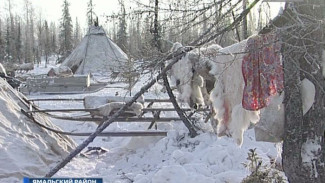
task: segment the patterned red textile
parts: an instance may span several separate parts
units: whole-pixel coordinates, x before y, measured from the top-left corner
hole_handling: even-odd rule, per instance
[[[242,68],[242,72],[245,83],[243,94],[242,105],[244,109],[255,111],[265,107],[269,104],[270,97],[274,95],[278,92],[281,92],[284,86],[283,83],[283,70],[280,53],[281,45],[276,34],[277,33],[272,32],[264,35],[258,35],[248,39],[245,50],[247,54],[243,57]]]

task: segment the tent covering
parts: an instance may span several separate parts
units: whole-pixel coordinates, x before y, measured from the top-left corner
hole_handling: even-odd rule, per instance
[[[0,78],[0,163],[0,182],[21,182],[23,177],[42,177],[59,161],[66,157],[69,153],[76,145],[74,141],[68,137],[57,134],[44,129],[39,126],[21,112],[21,109],[28,110],[28,108],[18,99],[24,96],[13,88],[4,80]],[[42,114],[38,113],[34,114],[34,118],[44,125],[56,129],[60,129],[53,124],[52,124],[48,117]]]
[[[88,32],[79,44],[73,51],[63,62],[60,67],[63,66],[68,66],[72,70],[74,74],[82,74],[96,73],[100,74],[107,75],[120,72],[127,61],[128,57],[113,41],[108,38],[104,30],[101,26],[90,26]]]

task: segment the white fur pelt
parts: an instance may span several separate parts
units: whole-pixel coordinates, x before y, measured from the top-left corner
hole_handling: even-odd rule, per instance
[[[249,127],[250,123],[257,123],[260,119],[260,111],[251,111],[245,110],[242,106],[242,102],[244,83],[242,72],[242,61],[244,54],[246,44],[246,40],[241,42],[219,50],[220,54],[216,57],[211,69],[210,73],[214,75],[216,79],[215,85],[210,95],[210,98],[214,112],[214,123],[217,124],[215,132],[220,136],[228,135],[233,137],[238,145],[242,145],[243,137],[243,132]],[[275,118],[281,121],[276,121],[275,125],[282,127],[284,123],[283,95],[276,95],[270,100],[275,99],[275,101],[271,101],[270,105],[264,108],[261,113],[262,119],[265,123],[271,123],[275,122],[269,114],[279,115]],[[302,102],[303,114],[305,114],[310,109],[314,102],[315,92],[315,87],[308,79],[304,79],[301,83]],[[280,129],[278,133],[276,130],[277,135],[282,133]]]
[[[210,94],[210,98],[214,112],[214,118],[218,123],[216,131],[218,136],[229,135],[233,137],[238,145],[241,145],[243,140],[243,133],[248,127],[251,122],[256,123],[259,119],[259,111],[250,111],[243,109],[241,104],[243,93],[244,82],[242,74],[242,57],[243,59],[246,44],[246,40],[241,42],[219,50],[220,54],[216,57],[211,69],[210,73],[215,76],[216,80],[214,88]]]
[[[99,107],[109,103],[116,102],[122,103],[124,104],[132,99],[132,97],[128,97],[110,96],[85,96],[84,99],[83,104],[85,109],[94,109],[99,108]],[[137,99],[137,103],[141,104],[143,107],[144,101],[144,96],[142,95]],[[100,115],[98,111],[91,111],[90,113],[92,117],[97,116],[103,116],[101,113]]]
[[[217,44],[210,44],[212,45],[205,46],[200,48],[199,51],[204,57],[215,57],[218,53],[220,49],[221,49],[223,48],[219,45]]]
[[[98,107],[107,103],[107,101],[105,97],[93,96],[88,96],[84,97],[84,99],[83,104],[85,109],[93,109]],[[90,113],[92,117],[99,115],[98,111],[91,111]]]
[[[195,106],[199,107],[204,105],[204,100],[202,92],[202,90],[204,82],[202,76],[201,76],[195,72],[194,71],[191,85],[192,89],[191,94],[191,100]]]
[[[179,92],[179,94],[177,98],[179,101],[189,103],[190,101],[192,90],[191,83],[193,75],[192,68],[192,63],[189,61],[187,53],[183,58],[181,58],[178,62],[173,65],[170,71],[171,78],[178,84],[176,85]]]
[[[180,94],[177,98],[180,102],[184,102],[188,103],[192,108],[194,103],[196,106],[209,105],[210,103],[209,99],[209,95],[207,91],[205,82],[203,78],[197,70],[201,70],[208,71],[207,66],[211,67],[210,66],[208,57],[212,55],[216,55],[221,47],[217,44],[213,44],[206,47],[203,47],[199,49],[196,49],[188,53],[181,59],[171,68],[170,75],[172,82],[177,84],[177,88]],[[171,49],[170,52],[175,52],[183,46],[180,43],[176,42]]]
[[[107,116],[111,115],[111,112],[115,110],[117,110],[121,108],[125,105],[125,102],[111,102],[106,104],[99,106],[98,109],[98,114],[102,116]],[[140,103],[136,102],[132,104],[128,109],[132,111],[136,116],[140,116],[141,112],[142,114],[143,105]]]

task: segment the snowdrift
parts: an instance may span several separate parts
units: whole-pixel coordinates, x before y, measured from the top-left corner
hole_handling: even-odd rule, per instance
[[[18,99],[22,97],[22,94],[12,89],[10,85],[7,82],[0,78],[0,163],[0,182],[21,182],[23,177],[37,177],[44,176],[49,171],[49,167],[53,167],[52,163],[56,163],[69,154],[67,153],[75,147],[74,141],[69,138],[62,136],[56,134],[41,128],[38,126],[21,112],[21,108],[27,110],[26,106]],[[45,125],[58,130],[58,127],[54,126],[48,118],[41,114],[35,114],[34,116],[37,120]]]

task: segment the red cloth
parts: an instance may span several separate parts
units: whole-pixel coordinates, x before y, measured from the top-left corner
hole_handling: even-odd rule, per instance
[[[243,94],[242,105],[244,109],[251,110],[255,111],[267,106],[269,103],[270,97],[274,95],[278,92],[282,91],[283,87],[283,69],[281,61],[280,53],[281,45],[275,33],[270,33],[263,35],[258,35],[251,38],[247,41],[246,47],[245,51],[248,53],[243,57],[242,68],[242,73],[244,78],[245,84]]]

